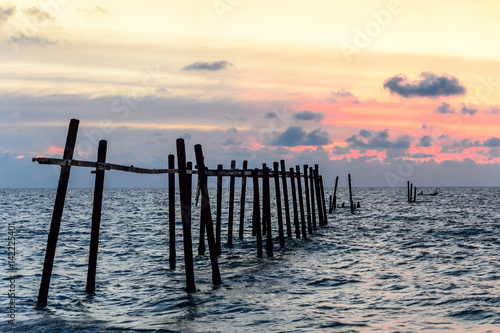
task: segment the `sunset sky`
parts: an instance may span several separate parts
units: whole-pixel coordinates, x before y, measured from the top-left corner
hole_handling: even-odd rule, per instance
[[[361,0],[347,1],[258,0],[114,1],[45,0],[41,1],[0,1],[0,12],[0,118],[0,187],[53,187],[57,185],[57,167],[37,165],[30,160],[37,156],[61,157],[69,119],[77,118],[81,120],[75,158],[95,160],[98,139],[108,139],[108,162],[155,168],[165,168],[168,154],[175,153],[175,139],[185,138],[190,160],[194,160],[193,144],[203,144],[207,166],[214,168],[220,163],[248,160],[251,168],[285,158],[289,165],[318,163],[328,185],[332,187],[334,176],[341,176],[343,186],[349,172],[355,186],[403,186],[408,179],[418,186],[500,186],[500,47],[496,36],[500,29],[500,1]],[[106,181],[109,187],[162,186],[163,178],[110,173]],[[71,187],[93,186],[90,169],[72,171]]]

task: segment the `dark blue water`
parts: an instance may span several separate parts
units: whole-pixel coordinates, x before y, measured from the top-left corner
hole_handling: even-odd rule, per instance
[[[442,188],[436,197],[419,197],[420,203],[406,203],[406,188],[355,189],[354,201],[360,201],[362,207],[351,216],[349,209],[338,209],[328,217],[328,226],[319,229],[307,240],[288,239],[284,249],[279,249],[275,212],[273,207],[273,234],[275,238],[275,257],[257,259],[256,245],[250,231],[252,191],[247,191],[246,235],[243,241],[236,239],[239,220],[239,201],[235,205],[235,239],[232,248],[223,243],[223,252],[219,259],[223,285],[217,288],[212,287],[209,255],[195,257],[196,293],[185,293],[181,224],[177,223],[177,270],[170,271],[168,261],[168,232],[167,191],[158,189],[124,190],[105,190],[95,296],[87,296],[85,290],[90,232],[92,190],[69,190],[58,245],[47,308],[37,309],[36,303],[52,210],[56,190],[0,190],[2,274],[0,287],[1,331],[38,332],[94,332],[117,331],[174,332],[500,332],[500,188]],[[16,326],[8,325],[7,225],[16,222]],[[193,250],[196,255],[199,209],[193,209]],[[346,189],[340,189],[339,202],[349,202]],[[223,214],[224,227],[228,215],[226,201]],[[227,229],[223,227],[223,239],[227,240]],[[215,201],[211,210],[215,219]]]

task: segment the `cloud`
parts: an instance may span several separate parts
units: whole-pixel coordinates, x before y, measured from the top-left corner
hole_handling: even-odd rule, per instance
[[[420,80],[409,82],[405,75],[400,74],[390,78],[385,81],[383,87],[391,92],[391,94],[396,94],[404,98],[421,97],[428,97],[433,98],[441,96],[464,95],[466,91],[466,88],[459,81],[456,77],[445,74],[439,76],[431,72],[422,72],[420,75]]]
[[[449,104],[445,102],[441,102],[443,103],[435,109],[435,113],[442,114],[450,114],[455,112],[455,109],[451,108]]]
[[[268,119],[270,119],[277,118],[278,116],[276,112],[273,111],[271,112],[266,113],[264,117]]]
[[[500,147],[500,139],[496,137],[491,137],[483,142],[483,146],[488,147]]]
[[[327,100],[332,103],[336,103],[343,102],[348,103],[359,104],[359,100],[350,92],[346,90],[342,89],[339,90],[330,92],[330,96]]]
[[[419,147],[431,147],[433,144],[433,139],[432,137],[428,135],[425,135],[421,137],[420,142],[416,145]]]
[[[45,11],[44,11],[37,7],[32,7],[27,9],[26,10],[25,8],[24,13],[38,21],[38,23],[42,23],[46,21],[54,21],[55,19],[51,14]]]
[[[492,114],[495,115],[500,114],[500,108],[496,107],[491,108],[488,112],[487,110],[486,113]]]
[[[437,156],[432,154],[418,153],[414,153],[416,154],[411,154],[407,156],[410,158],[420,159],[423,158],[433,158]]]
[[[411,145],[411,141],[408,135],[399,136],[395,141],[390,141],[388,129],[385,129],[377,132],[373,131],[363,130],[363,129],[357,134],[353,135],[344,141],[347,142],[349,147],[354,148],[371,149],[382,150],[390,148],[401,149],[408,149]]]
[[[460,111],[461,114],[464,115],[468,114],[472,116],[473,115],[477,113],[477,108],[472,108],[465,106],[467,105],[462,105],[462,109]]]
[[[109,14],[109,10],[100,6],[97,6],[92,9],[80,8],[77,9],[80,11],[89,14],[94,14],[92,13],[99,14]]]
[[[202,70],[215,71],[222,70],[229,66],[234,66],[233,64],[227,61],[223,60],[219,61],[209,62],[203,62],[201,61],[190,64],[182,68],[182,70],[186,71],[195,70]]]
[[[7,22],[15,13],[16,11],[16,7],[11,5],[7,5],[9,6],[0,7],[0,25]]]
[[[324,119],[325,117],[323,113],[319,113],[307,110],[302,110],[304,111],[297,112],[293,114],[293,118],[297,119],[298,120],[303,120],[308,121],[312,120],[318,122]]]
[[[353,94],[348,91],[344,90],[345,89],[341,89],[337,91],[338,92],[332,91],[331,94],[333,97],[341,98],[348,97],[353,97]]]
[[[13,36],[9,38],[9,41],[14,44],[27,45],[37,45],[42,46],[55,44],[57,42],[53,41],[52,41],[40,36],[30,36],[23,34],[21,34],[17,36]]]
[[[319,146],[328,144],[332,142],[328,133],[323,131],[319,128],[307,133],[299,126],[291,126],[284,132],[280,134],[277,134],[275,138],[266,143],[273,146],[297,147],[295,146]]]

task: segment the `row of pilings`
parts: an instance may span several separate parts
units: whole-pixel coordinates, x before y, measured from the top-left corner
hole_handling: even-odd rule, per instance
[[[236,162],[232,160],[230,169],[224,169],[220,163],[217,169],[208,169],[205,164],[202,145],[194,145],[196,164],[194,168],[192,162],[186,160],[186,150],[184,140],[179,138],[176,143],[177,157],[177,168],[175,168],[175,155],[168,155],[168,169],[150,169],[106,163],[107,143],[104,139],[99,142],[96,162],[76,160],[73,157],[79,123],[78,119],[72,119],[70,123],[64,151],[62,159],[38,157],[32,160],[41,164],[59,165],[61,170],[47,244],[38,298],[38,304],[42,306],[46,305],[65,200],[71,167],[88,167],[95,168],[95,180],[86,291],[90,294],[95,292],[99,239],[105,171],[112,170],[145,174],[168,174],[169,265],[172,270],[176,268],[176,249],[175,244],[176,226],[175,174],[178,174],[180,207],[182,226],[185,274],[186,274],[186,292],[196,292],[193,256],[192,234],[191,230],[193,174],[198,174],[196,201],[201,197],[199,239],[198,253],[202,255],[206,253],[206,243],[208,243],[212,272],[212,279],[214,286],[222,284],[218,262],[218,257],[221,253],[222,216],[222,179],[229,176],[229,216],[227,226],[227,244],[233,244],[235,180],[241,178],[240,216],[238,230],[238,238],[243,240],[244,234],[247,179],[253,182],[252,235],[256,240],[256,251],[259,258],[263,257],[264,247],[268,256],[272,257],[274,248],[273,237],[277,231],[280,247],[285,247],[285,238],[306,238],[318,228],[327,225],[327,215],[323,180],[317,164],[312,167],[307,165],[291,167],[287,170],[284,160],[274,162],[271,168],[263,163],[261,168],[248,169],[248,162],[244,160],[241,169],[236,169]],[[214,229],[208,184],[208,177],[217,177],[216,221]],[[278,229],[271,221],[272,200],[270,186],[274,182],[274,197]]]

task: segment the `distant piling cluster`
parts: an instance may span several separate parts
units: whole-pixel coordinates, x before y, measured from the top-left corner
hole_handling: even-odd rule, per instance
[[[78,130],[79,120],[71,119],[62,159],[48,158],[33,158],[34,162],[61,166],[60,175],[45,255],[43,272],[38,297],[38,304],[43,305],[47,304],[48,293],[70,172],[72,166],[88,167],[95,168],[95,180],[90,247],[86,291],[92,294],[95,290],[95,283],[105,170],[115,170],[145,174],[168,174],[168,207],[169,263],[171,270],[176,268],[175,230],[175,174],[178,174],[186,283],[186,292],[196,292],[191,229],[192,195],[192,174],[198,174],[198,184],[196,196],[196,204],[201,196],[199,239],[198,254],[205,255],[207,242],[211,261],[213,285],[222,284],[217,257],[221,254],[222,214],[222,177],[229,177],[229,211],[227,227],[227,244],[231,245],[233,241],[235,184],[236,178],[241,178],[241,189],[238,236],[241,241],[244,237],[245,209],[247,179],[251,178],[253,185],[252,235],[256,240],[258,258],[263,257],[263,236],[265,236],[266,255],[272,258],[274,249],[273,236],[278,232],[279,247],[285,247],[285,237],[306,238],[316,229],[327,224],[327,215],[323,180],[317,164],[312,167],[305,165],[286,170],[285,160],[274,162],[272,169],[263,163],[262,168],[248,169],[248,161],[243,161],[241,170],[236,168],[236,161],[232,161],[230,169],[224,169],[220,163],[216,169],[208,169],[205,165],[202,145],[194,145],[196,161],[195,170],[192,162],[186,161],[186,151],[183,139],[177,139],[176,145],[177,155],[177,169],[175,169],[175,155],[168,155],[168,169],[150,169],[106,163],[107,142],[103,139],[99,143],[96,162],[73,160],[73,154]],[[217,177],[217,182],[215,231],[212,215],[208,185],[208,177]],[[272,223],[270,181],[274,181],[277,224],[277,231],[273,227],[276,223]],[[330,212],[336,207],[337,176],[333,200],[329,203]],[[351,212],[354,212],[354,206],[349,177]],[[285,217],[282,213],[282,201],[284,205]],[[290,209],[290,194],[293,208]]]
[[[408,201],[409,203],[414,202],[416,202],[417,193],[417,189],[416,186],[412,185],[414,184],[409,182],[411,181],[407,181],[408,195]]]

